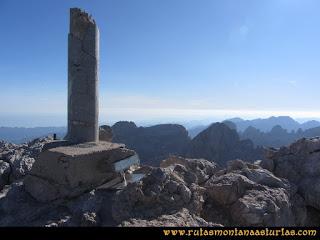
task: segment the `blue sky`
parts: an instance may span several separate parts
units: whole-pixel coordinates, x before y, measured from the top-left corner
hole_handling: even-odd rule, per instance
[[[134,120],[185,119],[190,120],[238,116],[246,118],[263,117],[274,115],[289,115],[300,118],[320,118],[319,96],[320,82],[320,1],[314,0],[145,0],[17,0],[0,0],[0,24],[1,28],[0,47],[0,80],[1,86],[0,125],[62,125],[66,123],[67,99],[67,39],[70,7],[81,7],[93,15],[100,29],[100,121],[114,121],[122,119]],[[42,120],[36,116],[42,116]]]

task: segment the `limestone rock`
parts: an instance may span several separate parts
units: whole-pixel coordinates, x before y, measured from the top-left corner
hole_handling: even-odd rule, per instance
[[[235,160],[230,162],[229,161],[227,171],[229,172],[233,171],[234,172],[240,173],[242,175],[246,177],[255,183],[265,185],[274,188],[281,188],[290,189],[290,185],[288,181],[285,179],[281,179],[272,174],[271,172],[258,166],[254,164],[244,162],[241,160]]]
[[[228,162],[226,168],[222,169],[216,163],[201,159],[191,159],[175,156],[171,156],[157,167],[145,166],[133,172],[146,175],[137,182],[130,183],[120,191],[103,189],[100,180],[107,179],[106,172],[117,173],[138,160],[134,152],[121,145],[104,142],[52,148],[42,152],[43,146],[52,140],[37,140],[32,143],[17,145],[0,142],[0,168],[3,173],[0,177],[5,176],[11,168],[9,180],[0,192],[0,226],[114,226],[118,225],[123,226],[214,226],[218,224],[229,226],[309,226],[320,224],[320,194],[319,153],[320,139],[301,139],[292,146],[269,150],[268,156],[272,161],[274,167],[265,169],[262,164],[255,164],[237,159]],[[22,159],[35,159],[29,174],[28,161]],[[20,169],[27,169],[19,174],[12,173]],[[40,200],[50,200],[50,202],[41,202]]]
[[[257,165],[239,160],[230,161],[226,170],[219,170],[209,162],[205,160],[201,160],[197,163],[195,159],[186,159],[179,157],[172,157],[160,163],[163,168],[153,168],[150,174],[137,183],[131,184],[116,195],[112,209],[112,214],[116,222],[121,223],[125,226],[152,226],[163,223],[161,216],[172,216],[184,208],[188,209],[191,213],[203,218],[207,222],[213,222],[218,224],[236,226],[293,226],[299,224],[305,224],[306,209],[300,196],[296,193],[294,185],[284,179],[276,177],[270,172]],[[198,175],[211,176],[204,181],[198,181]],[[210,171],[201,172],[198,164],[207,167]]]
[[[52,137],[45,137],[43,138],[38,138],[26,143],[18,145],[5,142],[4,141],[0,142],[0,156],[3,161],[9,164],[10,169],[9,173],[9,177],[8,184],[13,182],[21,179],[29,173],[37,157],[42,150],[44,146],[52,141]]]
[[[48,203],[42,203],[37,201],[26,192],[22,182],[15,182],[0,192],[0,226],[46,226],[53,227],[76,226],[116,226],[111,216],[111,200],[114,195],[114,191],[106,190],[94,190],[90,192],[82,194],[80,197],[76,197],[72,199],[62,201],[58,200]]]
[[[219,170],[214,163],[205,160],[187,159],[179,157],[171,157],[162,163],[163,168],[152,167],[142,170],[147,175],[137,182],[130,183],[120,191],[108,190],[99,187],[94,187],[71,198],[58,199],[47,202],[39,202],[27,192],[23,182],[16,182],[6,186],[0,193],[0,226],[114,226],[118,225],[123,226],[215,226],[219,224],[225,226],[303,226],[307,224],[311,225],[319,222],[317,207],[317,187],[311,188],[304,187],[307,192],[298,191],[297,186],[257,165],[239,160],[229,162],[227,168]],[[311,185],[312,178],[303,178],[304,185]],[[52,185],[46,185],[46,188],[38,190],[48,193]],[[308,191],[314,188],[314,192]],[[53,190],[53,196],[57,194]],[[46,160],[50,162],[51,157]],[[51,149],[47,151],[55,151]],[[199,181],[202,177],[203,181]]]
[[[81,222],[81,226],[97,226],[97,222],[98,222],[97,218],[97,214],[94,212],[86,212],[82,215]]]
[[[61,198],[70,198],[91,190],[108,181],[118,176],[119,172],[128,168],[133,164],[138,164],[139,160],[137,157],[129,158],[135,155],[134,151],[127,149],[122,145],[106,142],[98,143],[86,143],[63,147],[54,148],[41,152],[30,173],[25,179],[25,188],[33,197],[40,201],[46,202]]]
[[[212,177],[209,181],[206,182],[205,187],[207,191],[208,196],[215,202],[223,206],[227,206],[232,204],[236,201],[241,197],[242,197],[247,190],[254,188],[255,183],[251,181],[246,177],[239,174],[233,173],[229,173],[216,178]]]
[[[293,194],[290,199],[290,201],[292,212],[294,217],[294,221],[296,226],[309,226],[311,225],[307,222],[308,220],[308,210],[305,202],[303,198],[298,194]],[[311,223],[314,224],[314,223],[315,222]],[[320,215],[319,216],[320,218]]]
[[[201,218],[195,215],[190,213],[187,209],[184,208],[178,212],[171,215],[162,215],[155,219],[150,220],[138,219],[130,219],[126,221],[123,221],[120,226],[125,227],[180,227],[207,227],[222,226],[220,225],[208,222]]]
[[[289,146],[278,149],[270,149],[267,157],[272,160],[274,164],[274,174],[279,177],[288,179],[290,183],[296,185],[297,191],[304,199],[306,207],[311,207],[319,211],[320,211],[320,190],[319,186],[320,182],[320,137],[308,138],[310,139],[303,138],[295,142]]]
[[[314,208],[320,210],[320,177],[310,177],[303,179],[299,185],[299,191],[304,199],[307,206],[313,207]]]
[[[205,182],[207,180],[214,174],[221,169],[216,163],[207,161],[208,160],[202,159],[190,159],[177,156],[170,156],[169,158],[161,162],[160,167],[167,167],[171,166],[173,167],[178,164],[185,166],[189,173],[190,172],[191,172],[196,175],[197,179],[195,182],[201,184]]]
[[[164,168],[156,168],[151,171],[151,173],[138,182],[130,184],[116,195],[114,201],[112,209],[112,216],[116,222],[120,223],[131,218],[148,219],[156,218],[156,217],[167,214],[171,214],[180,210],[183,208],[187,208],[192,213],[199,213],[201,210],[203,201],[201,191],[204,191],[200,187],[193,183],[187,183],[183,178],[180,173],[174,169]]]
[[[0,190],[2,190],[5,185],[9,183],[9,179],[10,171],[11,171],[9,163],[5,162],[2,160],[0,160]]]
[[[287,192],[282,189],[273,189],[267,188],[264,190],[251,190],[247,191],[245,195],[237,200],[232,206],[230,211],[232,219],[237,225],[244,226],[292,226],[294,222],[293,216],[290,207],[289,197]]]
[[[0,196],[0,210],[1,214],[0,221],[0,226],[31,226],[37,225],[36,223],[42,221],[40,220],[46,217],[50,218],[50,212],[53,211],[53,206],[48,206],[40,203],[35,200],[25,191],[23,186],[23,182],[15,182],[10,185],[6,188],[1,191]]]
[[[35,161],[35,159],[33,158],[22,156],[21,159],[16,160],[13,162],[12,163],[12,176],[11,174],[12,181],[20,179],[30,172]]]
[[[270,171],[274,171],[274,164],[273,160],[267,157],[262,160],[261,161],[259,165],[263,168],[264,168]]]
[[[294,213],[301,215],[305,214],[305,209],[298,213],[293,211],[293,207],[290,201],[291,193],[291,186],[286,180],[277,177],[267,170],[253,164],[244,162],[240,160],[229,162],[226,173],[218,176],[214,175],[205,183],[206,192],[206,196],[205,210],[212,209],[216,214],[216,216],[208,215],[210,221],[222,223],[225,225],[248,226],[292,226],[301,221],[296,219]]]

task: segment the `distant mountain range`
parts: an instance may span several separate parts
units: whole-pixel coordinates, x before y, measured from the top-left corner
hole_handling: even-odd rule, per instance
[[[212,124],[206,129],[199,134],[196,138],[192,139],[188,136],[188,132],[184,126],[177,124],[161,124],[148,127],[138,127],[134,122],[122,121],[116,123],[111,127],[113,136],[112,141],[126,144],[128,148],[135,150],[138,154],[142,164],[158,166],[162,160],[167,158],[172,155],[187,156],[191,158],[205,158],[211,161],[215,161],[221,165],[226,165],[227,161],[240,157],[251,162],[257,159],[262,159],[262,148],[255,147],[253,142],[247,139],[241,140],[239,135],[235,129],[236,127],[234,123],[230,122]],[[49,134],[57,133],[61,138],[65,135],[66,128],[1,128],[3,135],[0,137],[9,137],[17,142],[21,142],[29,138],[35,138]]]
[[[289,132],[294,131],[312,129],[310,128],[320,127],[320,122],[315,120],[307,121],[303,123],[298,122],[292,118],[287,116],[281,116],[279,117],[272,117],[264,119],[260,118],[251,120],[246,120],[239,118],[233,118],[225,120],[230,121],[234,123],[238,132],[241,133],[245,131],[248,127],[252,127],[262,132],[270,132],[274,126],[279,126]],[[194,137],[210,125],[200,125],[188,129],[189,136],[193,138]]]
[[[303,130],[301,128],[298,130],[289,132],[285,129],[283,129],[280,125],[276,125],[268,132],[263,132],[256,128],[250,126],[243,132],[239,134],[241,139],[250,139],[256,146],[279,147],[288,145],[297,140],[304,137],[307,138],[313,137],[320,136],[320,127],[316,127]]]
[[[208,160],[216,162],[223,166],[230,160],[238,158],[245,159],[248,161],[252,161],[263,158],[262,148],[255,147],[251,140],[241,140],[235,128],[234,124],[230,122],[222,123],[216,123],[212,124],[193,139],[190,138],[186,129],[182,125],[174,124],[162,124],[149,127],[137,127],[134,122],[129,122],[123,121],[115,123],[112,127],[113,137],[113,141],[124,143],[129,148],[135,150],[138,154],[142,164],[158,166],[162,160],[167,158],[171,155],[187,156],[191,158],[204,158]]]
[[[313,120],[302,123],[300,123],[288,116],[280,116],[278,117],[272,117],[264,119],[258,118],[259,119],[248,120],[244,120],[240,118],[236,118],[228,119],[228,121],[231,121],[235,123],[239,132],[242,132],[250,126],[251,126],[264,132],[269,132],[274,126],[278,125],[285,129],[289,131],[296,131],[300,128],[303,130],[320,126],[320,122],[318,121]]]
[[[267,146],[278,147],[292,143],[295,140],[304,137],[320,136],[320,122],[313,120],[301,123],[287,116],[280,117],[272,117],[264,119],[245,120],[240,118],[234,118],[223,121],[230,129],[236,129],[241,140],[250,139],[255,146]],[[211,125],[199,125],[194,127],[186,126],[187,130],[186,135],[181,125],[175,124],[163,124],[147,127],[139,127],[128,124],[128,122],[122,122],[121,126],[122,132],[119,132],[117,126],[120,126],[119,123],[114,125],[113,130],[117,132],[116,136],[116,140],[123,140],[121,136],[125,136],[127,138],[130,131],[133,131],[135,136],[131,140],[126,138],[124,142],[139,149],[145,149],[144,143],[154,136],[160,137],[157,141],[163,141],[162,136],[166,135],[168,130],[171,137],[165,138],[167,152],[171,152],[171,145],[179,144],[173,152],[179,153],[183,152],[182,147],[188,136],[192,139]],[[67,131],[66,127],[36,127],[32,128],[14,127],[0,127],[0,139],[14,143],[22,143],[40,137],[55,133],[57,134],[58,138],[63,138]],[[152,151],[158,151],[156,144]],[[161,158],[163,157],[159,152],[158,157]],[[149,152],[146,149],[141,152]],[[140,140],[137,142],[137,136]],[[173,143],[175,140],[179,142]],[[149,156],[146,153],[146,158]]]

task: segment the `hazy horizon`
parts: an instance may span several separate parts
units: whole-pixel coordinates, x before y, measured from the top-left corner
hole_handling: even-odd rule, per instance
[[[100,125],[105,124],[112,125],[116,122],[121,121],[133,121],[139,126],[149,126],[157,124],[172,123],[182,124],[187,127],[192,127],[202,125],[206,125],[215,122],[220,122],[228,119],[235,118],[241,118],[244,120],[251,120],[260,118],[263,119],[274,117],[288,116],[300,123],[303,123],[311,120],[315,120],[320,121],[320,117],[316,118],[299,116],[301,117],[294,117],[287,115],[262,115],[258,116],[254,115],[249,116],[238,114],[240,115],[224,114],[223,115],[220,111],[220,115],[202,115],[202,117],[195,118],[192,114],[194,112],[189,112],[189,115],[183,114],[179,116],[179,115],[163,117],[159,116],[159,111],[154,109],[154,113],[158,113],[158,116],[151,117],[147,118],[140,118],[139,115],[134,117],[127,115],[129,117],[120,117],[116,118],[109,116],[109,119],[105,116],[100,117],[99,123]],[[67,126],[67,118],[66,114],[23,114],[10,114],[6,115],[0,114],[0,127],[24,127],[28,128],[37,127],[63,127]],[[139,114],[136,109],[134,113]],[[127,113],[124,110],[123,113]]]
[[[2,90],[0,97],[0,126],[65,126],[67,109],[67,38],[69,23],[69,8],[74,6],[82,8],[93,15],[100,29],[100,113],[100,123],[110,123],[120,120],[129,120],[149,123],[188,121],[220,121],[227,118],[240,117],[245,119],[264,118],[272,116],[290,116],[296,119],[320,119],[320,111],[317,99],[320,86],[320,55],[319,0],[264,0],[260,1],[248,0],[203,1],[187,0],[164,1],[141,0],[134,1],[94,0],[90,1],[78,0],[63,1],[37,0],[24,1],[12,0],[1,0],[0,5],[0,22],[4,33],[0,40],[2,48],[0,63],[0,79]]]

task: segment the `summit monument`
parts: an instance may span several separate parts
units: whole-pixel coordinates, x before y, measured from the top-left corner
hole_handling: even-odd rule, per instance
[[[95,22],[89,14],[77,8],[70,8],[70,28],[68,38],[68,131],[66,139],[71,142],[77,143],[86,142],[97,142],[99,138],[98,115],[99,117],[98,89],[99,77],[98,73],[99,69],[99,30]]]
[[[107,126],[102,126],[100,133],[101,139],[99,139],[98,112],[98,85],[99,79],[98,75],[99,57],[99,30],[93,18],[87,13],[77,8],[70,8],[70,30],[68,38],[68,132],[64,140],[54,140],[43,146],[42,151],[37,158],[30,172],[26,177],[24,181],[25,189],[37,200],[43,202],[48,202],[60,199],[73,198],[91,190],[99,188],[109,189],[125,186],[128,181],[136,179],[132,173],[133,170],[138,168],[140,160],[135,151],[126,148],[124,144],[112,143],[110,135]]]

